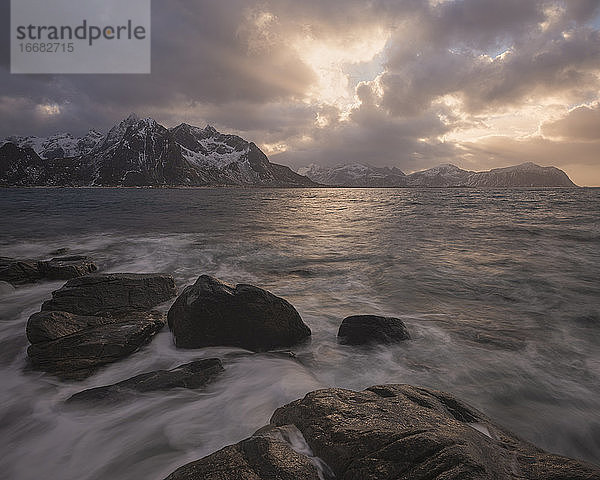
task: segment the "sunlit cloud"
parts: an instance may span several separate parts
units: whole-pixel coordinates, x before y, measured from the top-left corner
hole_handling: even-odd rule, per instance
[[[59,105],[55,104],[44,104],[42,105],[38,105],[37,107],[39,112],[44,115],[51,116],[59,115],[61,113],[61,109]]]
[[[390,36],[389,32],[382,28],[374,27],[340,35],[332,38],[321,38],[313,33],[308,27],[302,35],[294,41],[293,45],[302,61],[315,71],[317,78],[317,82],[311,86],[307,94],[307,101],[323,104],[335,105],[342,110],[347,110],[354,102],[354,86],[351,82],[349,67],[370,62],[382,52]]]
[[[310,164],[364,163],[395,166],[408,172],[450,162],[471,169],[494,168],[525,160],[553,163],[577,178],[600,184],[600,148],[596,132],[600,94],[600,3],[588,0],[427,0],[421,1],[303,0],[179,0],[153,3],[153,75],[146,76],[15,76],[1,70],[0,136],[19,134],[84,133],[90,128],[107,129],[133,110],[171,127],[183,121],[202,126],[207,123],[255,142],[273,160],[296,168]],[[6,23],[10,16],[6,8],[0,16]]]

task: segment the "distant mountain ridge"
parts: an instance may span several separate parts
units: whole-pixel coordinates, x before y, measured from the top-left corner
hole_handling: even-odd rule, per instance
[[[374,167],[360,164],[340,165],[330,169],[313,164],[298,171],[314,181],[325,185],[351,187],[457,187],[576,187],[565,172],[555,167],[542,167],[529,162],[523,164],[480,172],[464,170],[452,164],[444,164],[425,170],[406,175],[400,170],[394,167]]]
[[[93,130],[83,137],[77,138],[67,133],[44,138],[32,137],[8,137],[0,148],[0,185],[9,186],[205,186],[209,185],[295,187],[316,186],[315,182],[294,172],[288,167],[271,163],[263,152],[253,143],[234,135],[221,134],[212,126],[201,128],[183,123],[171,129],[166,128],[151,118],[140,119],[133,114],[114,126],[104,135]]]

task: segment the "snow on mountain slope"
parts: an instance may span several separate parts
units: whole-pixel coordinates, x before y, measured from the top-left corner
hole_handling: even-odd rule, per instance
[[[104,136],[95,130],[90,130],[85,136],[78,138],[73,137],[70,133],[63,133],[54,135],[47,137],[25,136],[15,136],[7,137],[3,143],[13,143],[20,147],[27,147],[31,148],[43,159],[51,159],[80,156],[87,153],[93,149]]]
[[[566,174],[560,169],[553,167],[541,167],[532,163],[525,163],[520,165],[495,169],[483,172],[476,172],[464,170],[452,164],[442,164],[433,168],[404,175],[398,168],[374,167],[359,164],[347,165],[341,165],[331,168],[321,167],[313,164],[298,171],[315,181],[327,185],[355,187],[461,187],[528,187],[532,186],[551,187],[571,187],[575,186]]]
[[[467,171],[451,164],[442,164],[430,169],[413,173],[407,176],[407,185],[417,187],[423,186],[426,187],[444,187],[465,185],[469,177],[473,172]]]
[[[12,137],[5,140],[5,155],[0,173],[0,180],[7,179],[3,184],[28,184],[31,175],[25,175],[29,168],[36,170],[35,185],[142,186],[248,185],[253,186],[316,186],[311,180],[294,172],[287,167],[270,163],[265,154],[254,144],[234,135],[221,134],[212,126],[201,128],[184,123],[169,130],[151,118],[140,119],[133,113],[110,129],[105,136],[93,131],[78,140],[68,133],[42,139],[35,137]],[[43,159],[41,165],[33,157],[19,150],[19,145],[32,146]],[[11,156],[21,166],[16,173],[12,172]]]
[[[298,173],[308,176],[312,180],[325,185],[380,187],[395,186],[405,186],[405,176],[402,171],[394,167],[374,167],[367,165],[360,164],[338,165],[332,168],[327,168],[319,166],[315,164],[311,164],[310,166],[299,169]]]
[[[468,186],[477,187],[532,187],[541,186],[572,187],[576,186],[570,179],[565,172],[555,167],[542,167],[532,163],[528,162],[519,165],[495,169],[485,172],[477,172],[472,174],[468,180]]]

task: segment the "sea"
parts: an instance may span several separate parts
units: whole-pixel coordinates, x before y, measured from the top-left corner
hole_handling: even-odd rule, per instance
[[[104,368],[83,382],[65,382],[27,367],[25,322],[63,282],[43,282],[0,293],[0,477],[13,480],[163,479],[176,468],[245,438],[269,422],[274,409],[319,388],[338,387],[358,390],[385,383],[418,385],[451,392],[522,438],[550,451],[600,464],[600,189],[254,189],[232,188],[164,189],[13,188],[0,190],[0,256],[44,259],[58,249],[91,256],[103,272],[161,272],[173,274],[180,291],[204,273],[230,283],[251,283],[291,301],[312,331],[311,342],[291,349],[296,354],[256,353],[229,347],[178,350],[167,327],[154,337],[152,342],[128,358]],[[106,407],[95,406],[67,407],[64,400],[82,389],[111,384],[151,370],[172,368],[198,358],[220,357],[226,371],[207,388],[138,394],[133,399]],[[356,347],[337,344],[336,334],[343,317],[358,314],[397,316],[405,323],[413,339],[398,344]]]

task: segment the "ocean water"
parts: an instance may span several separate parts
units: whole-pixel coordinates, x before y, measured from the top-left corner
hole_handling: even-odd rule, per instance
[[[246,437],[267,423],[274,409],[315,389],[335,386],[359,390],[379,383],[408,383],[451,391],[518,435],[547,450],[600,464],[600,189],[517,189],[513,190],[413,189],[164,189],[0,189],[0,256],[47,258],[58,248],[92,256],[104,272],[172,272],[180,289],[206,273],[232,283],[253,283],[288,299],[314,332],[310,343],[294,350],[297,358],[226,348],[177,350],[166,328],[147,347],[80,383],[63,382],[26,368],[26,321],[62,282],[44,282],[0,295],[0,477],[21,480],[47,478],[64,480],[161,479],[178,467]],[[174,391],[140,395],[134,400],[106,408],[66,408],[63,401],[79,390],[124,380],[136,374],[214,356],[221,358],[227,371],[207,389]],[[367,313],[398,316],[404,320],[413,337],[410,342],[368,349],[337,345],[336,332],[344,316]]]

